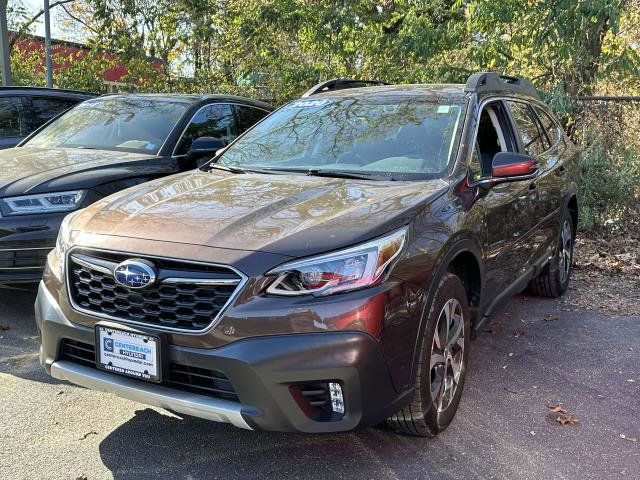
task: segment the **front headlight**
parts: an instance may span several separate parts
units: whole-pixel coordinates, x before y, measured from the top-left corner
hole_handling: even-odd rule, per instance
[[[310,294],[321,296],[368,287],[376,284],[388,270],[393,261],[399,256],[405,243],[407,229],[405,227],[391,234],[346,250],[293,262],[281,266],[267,273],[267,275],[279,275],[267,290],[268,294],[289,296]]]
[[[70,225],[73,219],[79,212],[79,211],[70,214],[65,217],[62,222],[59,230],[58,235],[56,242],[55,252],[61,264],[63,264],[66,252],[69,246],[71,234],[72,230]]]
[[[21,196],[4,198],[0,200],[4,205],[4,209],[7,215],[23,215],[41,213],[48,213],[63,212],[75,210],[79,207],[86,194],[85,190],[48,193]]]

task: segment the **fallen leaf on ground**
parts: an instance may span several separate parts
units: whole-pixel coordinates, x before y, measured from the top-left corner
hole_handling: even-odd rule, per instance
[[[525,335],[525,332],[523,330],[517,329],[516,331],[515,329],[514,336],[517,337],[521,337]]]
[[[556,417],[555,420],[562,425],[574,425],[576,424],[578,420],[576,416],[570,415],[561,414]]]
[[[544,317],[545,322],[546,321],[553,321],[558,320],[558,318],[557,316],[552,314],[549,314]]]
[[[553,406],[549,406],[550,410],[550,412],[555,413],[567,414],[567,410],[559,404]]]
[[[631,442],[635,443],[637,442],[637,438],[635,437],[629,437],[624,434],[620,434],[620,438],[624,439]]]

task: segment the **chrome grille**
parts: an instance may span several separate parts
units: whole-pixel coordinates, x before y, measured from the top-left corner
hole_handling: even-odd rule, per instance
[[[73,306],[79,310],[106,318],[147,325],[166,330],[201,331],[209,327],[241,287],[243,276],[229,267],[118,253],[74,250],[68,255],[67,270],[69,291]],[[150,261],[157,268],[157,279],[154,284],[142,289],[131,289],[115,282],[113,272],[118,263],[133,258]]]

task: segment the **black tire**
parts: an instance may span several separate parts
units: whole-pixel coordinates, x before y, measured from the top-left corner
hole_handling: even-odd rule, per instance
[[[575,227],[571,213],[566,209],[561,219],[559,236],[555,255],[544,268],[537,277],[532,280],[529,284],[529,291],[535,295],[552,298],[557,298],[563,295],[566,291],[569,284],[571,273],[571,268],[573,257],[573,249],[575,237]]]
[[[395,431],[415,436],[429,437],[437,435],[451,423],[457,410],[463,390],[469,354],[470,332],[470,315],[467,295],[462,281],[454,274],[447,272],[441,278],[428,311],[426,328],[423,336],[415,383],[414,397],[409,405],[400,410],[387,420],[387,424]],[[455,346],[460,346],[457,341],[440,356],[437,343],[443,343],[441,338],[453,339],[457,326],[461,326],[462,350],[461,361],[455,363],[452,355],[451,364],[447,363],[449,354],[456,355]],[[434,338],[437,326],[442,334],[443,325],[440,320],[447,322],[445,306],[460,307],[461,320],[456,320],[447,325],[447,333]],[[451,368],[452,375],[451,379],[454,390],[446,396],[446,381],[437,383],[443,371],[447,380]],[[432,387],[442,386],[440,408],[432,392]],[[441,358],[445,361],[432,365],[432,358]],[[457,382],[453,382],[456,364],[458,369]],[[445,396],[447,404],[443,409]],[[450,316],[456,318],[455,314]]]

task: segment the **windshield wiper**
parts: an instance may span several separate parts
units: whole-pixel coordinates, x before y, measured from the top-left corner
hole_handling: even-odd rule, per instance
[[[269,175],[277,174],[278,171],[273,169],[257,169],[247,168],[243,169],[236,167],[234,167],[217,163],[211,163],[209,166],[210,170],[217,169],[237,174],[253,173],[266,174],[271,174]]]
[[[327,177],[342,178],[354,179],[375,180],[384,180],[393,181],[396,180],[392,177],[382,175],[378,175],[370,173],[361,173],[342,171],[334,170],[330,170],[310,169],[305,173],[309,176]]]
[[[225,171],[236,174],[242,174],[246,173],[246,171],[242,169],[236,167],[232,167],[220,164],[214,163],[213,163],[209,165],[209,171],[216,169],[219,170]]]

